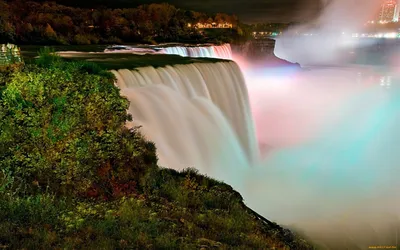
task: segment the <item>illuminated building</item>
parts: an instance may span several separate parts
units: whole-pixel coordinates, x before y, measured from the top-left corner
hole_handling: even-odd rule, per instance
[[[210,23],[200,23],[200,22],[195,25],[195,28],[204,29],[218,28],[221,29],[229,29],[233,28],[233,25],[230,23],[224,22],[226,23],[218,23],[214,22]]]
[[[399,12],[398,5],[396,0],[384,0],[384,1],[381,7],[379,15],[379,21],[380,23],[397,22],[399,17]]]

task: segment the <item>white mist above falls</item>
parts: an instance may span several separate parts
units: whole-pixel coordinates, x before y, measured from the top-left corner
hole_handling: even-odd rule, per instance
[[[307,233],[314,240],[321,240],[323,245],[332,249],[364,249],[369,246],[395,244],[398,221],[400,202],[396,195],[400,188],[400,184],[397,180],[399,173],[400,136],[397,131],[400,126],[400,96],[398,75],[365,67],[347,68],[315,69],[275,76],[272,71],[245,72],[247,85],[236,63],[232,62],[219,62],[169,66],[161,68],[146,67],[133,70],[113,70],[122,94],[131,101],[129,111],[133,116],[133,125],[140,125],[145,136],[156,144],[161,166],[177,169],[196,167],[200,172],[229,183],[240,192],[249,206],[266,217],[280,224],[293,224]],[[257,145],[268,144],[274,148],[265,159],[260,159]],[[332,248],[331,242],[340,245]]]
[[[320,240],[325,249],[366,249],[370,246],[385,245],[389,246],[396,245],[400,230],[400,200],[397,195],[400,190],[398,179],[400,172],[400,149],[398,128],[400,127],[400,94],[399,77],[389,72],[379,72],[372,68],[331,68],[309,69],[290,77],[285,76],[280,78],[264,75],[264,81],[260,80],[248,83],[249,93],[259,141],[269,142],[275,148],[258,168],[254,168],[248,176],[249,183],[243,193],[246,200],[252,208],[271,219],[283,224],[296,226],[307,233],[315,241]]]

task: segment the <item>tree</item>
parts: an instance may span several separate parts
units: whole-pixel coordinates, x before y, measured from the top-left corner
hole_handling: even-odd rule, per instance
[[[10,21],[10,10],[9,6],[6,2],[2,1],[0,1],[0,43],[4,43],[13,42],[15,41],[16,31],[15,33],[15,28]]]
[[[47,24],[44,30],[44,31],[43,35],[45,39],[47,39],[51,41],[56,41],[57,37],[57,35],[55,31],[53,29],[50,24]]]
[[[232,23],[231,17],[229,15],[222,13],[217,13],[214,19],[215,21],[216,22],[220,24],[227,22],[228,23]]]
[[[107,8],[85,9],[63,6],[54,2],[28,1],[18,0],[8,1],[0,0],[0,42],[13,42],[49,44],[67,44],[68,42],[76,44],[103,43],[136,42],[150,42],[177,41],[182,38],[186,40],[199,42],[199,39],[208,39],[194,28],[197,22],[211,24],[215,21],[219,24],[229,23],[236,27],[237,17],[219,13],[215,17],[202,13],[178,9],[170,4],[150,4],[128,9],[113,9]]]

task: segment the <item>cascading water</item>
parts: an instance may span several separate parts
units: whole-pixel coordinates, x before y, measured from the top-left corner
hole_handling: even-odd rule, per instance
[[[160,160],[160,165],[177,169],[192,167],[198,168],[201,172],[229,183],[240,192],[251,207],[268,218],[282,224],[294,224],[315,240],[322,240],[322,245],[330,249],[361,249],[376,245],[395,245],[400,231],[398,224],[391,225],[399,217],[400,203],[394,196],[400,188],[397,179],[400,148],[397,143],[400,139],[396,131],[400,124],[399,88],[395,86],[396,78],[387,78],[375,85],[375,73],[362,69],[348,69],[312,70],[298,73],[289,80],[283,81],[278,79],[276,84],[262,73],[257,75],[258,81],[250,73],[246,77],[248,82],[247,89],[237,64],[231,62],[222,62],[169,66],[157,69],[150,67],[128,70],[113,71],[123,95],[127,96],[131,103],[129,111],[134,116],[133,125],[142,125],[142,131],[148,138],[156,143]],[[258,139],[275,147],[266,160],[260,163],[253,128],[252,110],[257,127]],[[185,48],[175,54],[190,55]],[[278,124],[275,128],[270,124]]]
[[[258,158],[256,141],[245,82],[240,70],[234,62],[220,62],[218,63],[198,63],[186,65],[178,65],[161,68],[146,67],[133,70],[123,70],[113,71],[117,79],[117,84],[122,90],[122,94],[127,96],[131,102],[130,111],[133,116],[135,125],[143,125],[144,134],[157,145],[161,164],[167,167],[183,169],[192,166],[208,173],[207,169],[217,169],[221,164],[220,160],[223,155],[222,151],[233,153],[239,158],[244,159],[235,162],[243,167],[255,162]],[[235,150],[226,150],[232,146]],[[226,158],[232,158],[226,153]]]
[[[148,46],[135,46],[121,45],[111,46],[105,49],[103,53],[128,53],[144,55],[145,54],[162,54],[179,55],[184,57],[203,58],[214,58],[232,60],[232,52],[230,44],[225,44],[223,45],[214,45],[192,46],[185,46],[181,45],[177,46],[162,47]]]
[[[169,54],[173,54],[182,56],[187,57],[207,57],[211,58],[228,59],[232,59],[232,53],[230,44],[223,44],[225,45],[215,46],[195,46],[197,47],[184,46],[168,47],[163,49],[163,53]]]
[[[235,172],[244,171],[249,165],[247,157],[231,126],[217,107],[209,100],[205,98],[186,98],[176,91],[164,85],[158,84],[137,88],[128,88],[123,90],[123,95],[127,96],[131,102],[129,112],[133,114],[134,118],[133,124],[128,125],[143,126],[141,130],[145,136],[156,143],[160,166],[168,167],[180,170],[189,167],[196,167],[201,173],[209,175],[219,179],[224,179],[229,171],[235,170]],[[240,185],[240,180],[237,180],[236,185]]]

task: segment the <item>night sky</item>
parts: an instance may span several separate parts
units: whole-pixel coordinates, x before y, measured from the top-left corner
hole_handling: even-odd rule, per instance
[[[248,23],[261,22],[285,22],[300,21],[309,19],[316,15],[318,12],[320,0],[83,0],[56,0],[56,2],[68,5],[72,5],[86,7],[95,7],[101,5],[109,7],[135,7],[142,4],[166,2],[183,9],[192,10],[209,13],[223,12],[230,14],[236,14],[240,19],[240,20]]]

